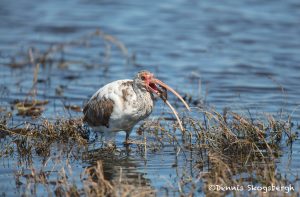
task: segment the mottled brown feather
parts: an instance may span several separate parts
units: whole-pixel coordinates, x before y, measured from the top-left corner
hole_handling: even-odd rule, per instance
[[[87,123],[91,126],[104,126],[108,128],[109,128],[109,121],[112,111],[113,113],[113,108],[114,104],[113,100],[105,98],[101,98],[99,101],[99,98],[95,97],[94,97],[86,104],[83,110],[84,116],[83,121]]]
[[[125,103],[127,100],[127,98],[129,94],[127,89],[122,89],[122,98]]]
[[[126,87],[131,86],[133,85],[133,81],[128,81],[121,84],[124,86],[128,86]]]

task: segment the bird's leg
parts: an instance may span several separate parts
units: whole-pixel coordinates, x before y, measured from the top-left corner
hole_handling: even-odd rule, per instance
[[[126,141],[130,140],[129,139],[129,132],[126,132]]]
[[[125,140],[124,145],[128,145],[131,144],[130,139],[129,141],[129,136],[131,132],[131,130],[127,131],[126,132],[126,136]]]
[[[131,133],[126,131],[126,136],[124,144],[127,145],[129,145],[130,144],[129,139],[129,134]]]

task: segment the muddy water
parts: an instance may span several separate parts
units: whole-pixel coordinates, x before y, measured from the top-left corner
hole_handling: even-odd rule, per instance
[[[32,85],[33,66],[26,64],[28,48],[32,47],[33,51],[44,51],[56,44],[76,40],[98,29],[115,37],[125,45],[128,50],[127,56],[115,45],[94,37],[84,44],[64,48],[63,53],[52,53],[53,65],[41,66],[39,73],[37,98],[51,101],[42,116],[46,118],[69,117],[80,117],[80,113],[70,112],[64,109],[64,105],[82,105],[99,87],[113,80],[132,77],[134,73],[142,69],[147,69],[155,72],[157,76],[180,92],[191,95],[194,99],[201,98],[198,103],[213,106],[219,111],[226,107],[233,110],[259,117],[265,113],[270,113],[284,119],[291,113],[293,121],[300,121],[299,99],[300,91],[299,85],[300,79],[300,3],[296,0],[263,2],[259,1],[228,1],[220,3],[219,1],[172,0],[164,1],[146,1],[130,0],[125,2],[88,0],[76,1],[24,1],[16,3],[8,0],[2,0],[0,4],[0,105],[8,110],[11,102],[17,99],[25,99]],[[138,177],[161,192],[177,187],[178,178],[182,172],[180,166],[193,165],[182,162],[187,160],[179,158],[172,147],[165,147],[158,152],[151,152],[141,157],[133,146],[133,151],[127,154],[126,159],[113,164],[114,168],[106,169],[107,173],[113,176],[114,170],[122,166],[129,177]],[[0,169],[0,190],[15,195],[14,171],[18,166],[18,155],[14,157],[2,159],[3,164]],[[299,172],[298,162],[300,146],[297,140],[291,153],[282,155],[279,170],[289,160],[289,167],[281,170]],[[92,162],[76,161],[72,164],[74,173],[79,173]],[[160,101],[151,118],[156,118],[164,108]],[[117,138],[117,143],[120,147],[125,135],[121,133]],[[15,117],[13,124],[16,124],[24,118]],[[21,64],[16,68],[11,68],[12,63]],[[42,158],[36,156],[36,164]],[[189,173],[194,177],[192,166]],[[1,184],[8,180],[11,184]],[[138,136],[133,132],[133,138]]]

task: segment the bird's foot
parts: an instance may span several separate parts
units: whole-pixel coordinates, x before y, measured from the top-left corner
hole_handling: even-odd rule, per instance
[[[131,140],[127,139],[126,139],[123,144],[125,145],[123,146],[130,146],[128,145],[132,144]]]

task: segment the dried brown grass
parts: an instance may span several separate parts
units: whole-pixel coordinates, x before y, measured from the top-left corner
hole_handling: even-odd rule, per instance
[[[145,121],[137,131],[142,138],[143,143],[136,143],[137,150],[143,154],[147,151],[156,152],[168,145],[172,145],[177,152],[185,155],[192,154],[189,159],[186,155],[186,160],[193,163],[193,169],[199,173],[196,178],[183,174],[179,183],[174,187],[177,193],[183,196],[191,196],[197,194],[197,188],[202,188],[203,193],[209,195],[223,196],[227,194],[239,195],[266,196],[280,195],[293,196],[300,195],[297,191],[288,193],[282,192],[277,193],[257,191],[219,191],[209,190],[209,186],[213,185],[228,186],[242,186],[246,189],[249,184],[264,186],[275,185],[299,185],[299,179],[291,180],[278,171],[276,165],[282,151],[282,146],[290,146],[297,137],[291,122],[279,120],[269,115],[265,119],[253,120],[234,112],[228,112],[224,115],[212,110],[199,112],[202,118],[188,116],[182,119],[186,132],[182,133],[176,121],[165,121],[169,118],[162,118],[152,121]],[[32,153],[48,158],[51,154],[51,144],[55,143],[64,144],[68,147],[72,146],[85,147],[88,142],[88,130],[82,126],[82,119],[69,119],[53,121],[43,120],[38,123],[24,123],[15,128],[8,128],[7,120],[1,119],[0,128],[3,138],[8,137],[12,138],[14,146],[8,145],[2,145],[1,156],[9,156],[12,152],[16,151],[20,157],[30,165],[32,161]],[[107,180],[103,173],[103,164],[100,159],[96,164],[84,170],[80,179],[82,185],[75,184],[63,167],[60,171],[56,180],[49,180],[48,172],[41,169],[32,168],[31,174],[21,174],[16,177],[26,177],[28,190],[24,194],[34,194],[35,189],[31,188],[41,184],[45,186],[45,190],[58,196],[156,196],[156,191],[148,186],[132,184],[121,178],[113,180]],[[202,185],[198,185],[201,179]],[[54,189],[49,185],[55,185]]]
[[[192,151],[195,168],[199,168],[199,176],[196,182],[190,181],[190,184],[196,185],[201,180],[204,184],[202,188],[205,194],[209,196],[223,196],[227,194],[261,196],[272,196],[276,195],[289,196],[296,196],[300,193],[294,190],[287,193],[283,191],[279,192],[248,191],[247,186],[252,184],[255,186],[274,186],[292,185],[299,188],[299,179],[293,180],[286,177],[276,169],[277,163],[283,148],[292,144],[297,137],[297,133],[289,120],[277,120],[272,116],[268,115],[263,119],[259,119],[253,120],[234,112],[228,112],[221,114],[213,110],[207,111],[199,110],[199,117],[187,117],[182,120],[186,133],[178,134],[179,126],[172,122],[165,127],[160,121],[148,121],[141,126],[141,130],[150,134],[156,139],[152,143],[152,145],[148,144],[148,150],[158,151],[157,149],[162,148],[167,141],[178,148],[179,146],[181,152],[187,152]],[[208,190],[210,185],[229,186],[239,186],[245,189],[242,191],[229,190],[225,191]],[[191,177],[187,176],[180,179],[191,179]],[[191,190],[182,195],[190,195]],[[199,119],[200,115],[202,119]]]

